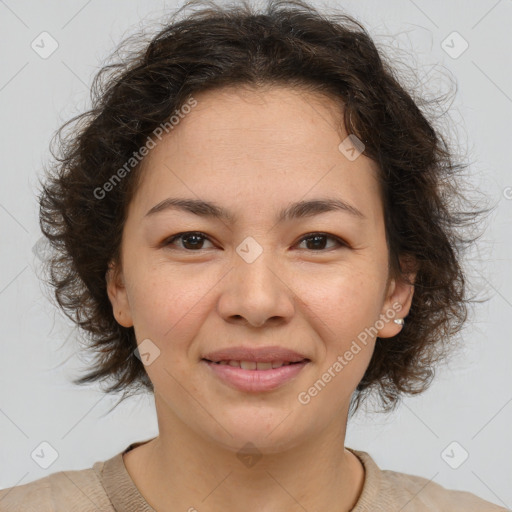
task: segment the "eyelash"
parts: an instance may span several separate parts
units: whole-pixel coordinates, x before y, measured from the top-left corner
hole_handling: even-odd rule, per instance
[[[327,233],[319,232],[313,232],[306,235],[299,240],[299,244],[306,240],[308,240],[317,237],[321,237],[333,240],[338,243],[340,247],[348,247],[348,244],[338,237],[331,235]],[[172,244],[174,241],[187,235],[195,235],[205,239],[209,240],[208,236],[204,233],[196,231],[191,231],[189,232],[183,232],[172,236],[164,241],[162,245],[166,247]],[[191,250],[183,248],[178,248],[184,250],[188,252],[198,252],[203,249]],[[329,249],[321,249],[319,250],[309,250],[312,252],[325,252]]]

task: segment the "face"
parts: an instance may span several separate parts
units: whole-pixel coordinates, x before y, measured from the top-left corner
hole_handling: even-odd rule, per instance
[[[406,317],[412,297],[412,287],[389,277],[383,207],[376,178],[378,167],[363,154],[351,159],[338,147],[347,135],[340,126],[342,108],[329,98],[296,89],[276,87],[267,90],[225,89],[195,95],[197,104],[145,159],[142,180],[129,209],[122,240],[122,261],[108,280],[108,291],[117,322],[128,328],[133,325],[138,343],[148,352],[146,370],[154,386],[160,428],[181,426],[209,441],[236,451],[250,440],[263,452],[281,451],[319,437],[328,427],[334,432],[344,432],[351,395],[364,374],[372,355],[376,335],[384,338],[396,335],[401,327],[389,319]],[[247,390],[227,382],[203,359],[209,352],[241,346],[249,348],[277,346],[297,352],[308,360],[293,376],[271,389]],[[227,217],[214,215],[204,206],[195,212],[175,206],[152,208],[169,198],[208,202],[227,212]],[[348,208],[308,207],[289,209],[294,203],[327,200],[343,202]],[[279,214],[288,207],[288,216]]]

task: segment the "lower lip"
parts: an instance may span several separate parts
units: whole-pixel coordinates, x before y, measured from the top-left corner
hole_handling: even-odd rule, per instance
[[[278,368],[266,370],[246,370],[241,368],[228,365],[224,365],[202,360],[214,373],[218,377],[229,385],[239,390],[247,392],[254,392],[271,391],[281,386],[299,374],[304,367],[310,362],[308,361],[283,366]]]

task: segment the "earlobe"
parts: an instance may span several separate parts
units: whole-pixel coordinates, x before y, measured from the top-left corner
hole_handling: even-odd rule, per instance
[[[105,276],[107,287],[107,293],[113,309],[113,314],[117,322],[124,327],[129,327],[133,326],[132,316],[128,299],[126,287],[124,281],[124,277],[121,270],[120,272],[114,264],[110,264]]]
[[[385,338],[396,336],[402,329],[410,310],[414,293],[414,284],[417,274],[416,270],[407,274],[408,280],[392,278],[389,284],[387,295],[381,313],[381,318],[385,324],[378,332],[378,337]]]

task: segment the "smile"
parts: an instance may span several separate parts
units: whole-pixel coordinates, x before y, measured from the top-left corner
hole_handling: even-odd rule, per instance
[[[268,370],[278,368],[282,366],[293,364],[299,364],[297,363],[278,361],[261,362],[251,361],[244,361],[228,360],[224,360],[213,363],[223,365],[228,365],[232,367],[236,367],[241,368],[245,370]]]
[[[264,362],[226,360],[217,362],[213,362],[202,358],[201,363],[205,365],[214,377],[229,386],[235,389],[246,392],[259,392],[270,391],[279,388],[293,379],[311,362],[307,359],[297,362],[269,361]]]

